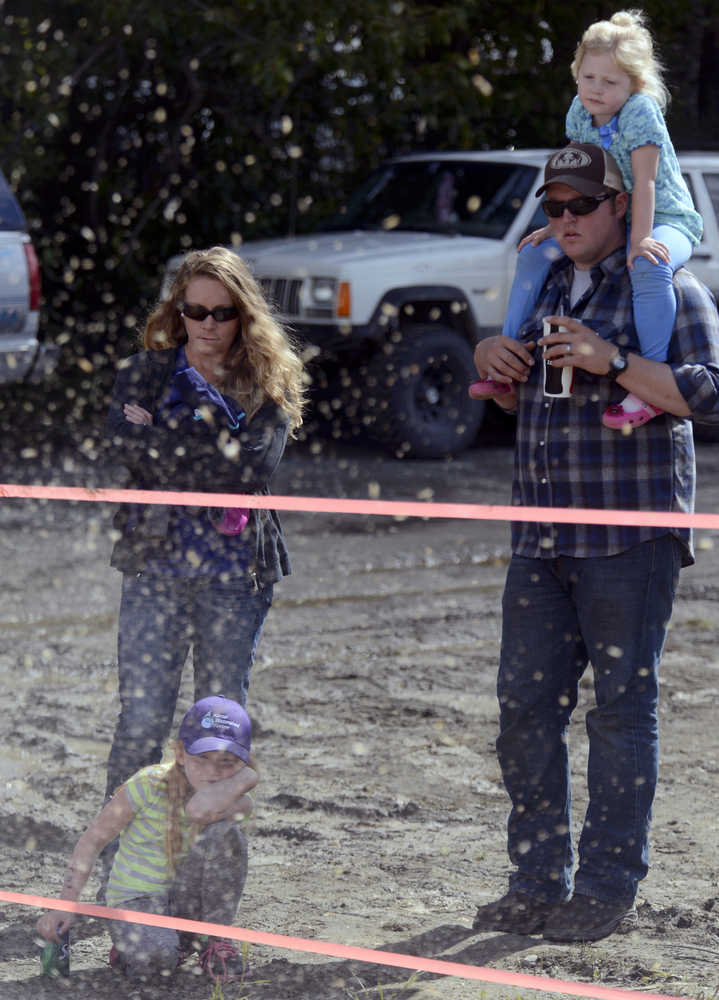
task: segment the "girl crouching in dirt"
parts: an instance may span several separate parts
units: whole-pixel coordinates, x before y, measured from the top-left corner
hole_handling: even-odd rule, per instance
[[[107,904],[113,907],[229,925],[233,924],[247,875],[247,841],[241,827],[254,806],[248,793],[259,781],[250,752],[251,730],[249,717],[238,703],[218,695],[197,701],[183,719],[175,746],[175,763],[153,765],[140,770],[121,786],[79,839],[70,859],[60,899],[78,900],[102,848],[119,836],[119,847],[112,866],[107,889]],[[108,929],[113,942],[109,964],[120,968],[129,978],[146,981],[169,977],[190,954],[198,951],[200,967],[218,981],[243,976],[243,959],[231,942],[217,939],[194,939],[191,934],[110,919]],[[77,914],[52,910],[37,920],[37,932],[48,941],[57,942],[77,918]]]

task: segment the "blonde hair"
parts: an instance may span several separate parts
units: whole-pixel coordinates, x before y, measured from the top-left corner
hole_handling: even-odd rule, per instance
[[[188,284],[196,277],[207,277],[218,281],[227,289],[240,316],[239,332],[227,355],[221,387],[240,402],[250,420],[267,399],[273,401],[289,416],[291,433],[302,424],[302,412],[305,401],[305,372],[300,356],[285,330],[273,315],[258,284],[239,255],[223,246],[188,253],[175,276],[167,299],[158,303],[147,320],[142,338],[145,349],[156,350],[177,347],[188,340],[178,304],[182,303]]]
[[[585,32],[576,50],[571,69],[573,77],[577,81],[581,63],[587,52],[608,52],[612,54],[619,68],[631,78],[636,90],[654,98],[663,113],[669,102],[669,92],[663,81],[664,68],[656,54],[652,37],[646,25],[646,16],[642,10],[632,9],[615,13],[609,21],[599,21],[592,24]]]
[[[166,775],[165,780],[168,802],[167,819],[164,842],[170,877],[174,876],[176,868],[176,862],[182,848],[182,832],[180,822],[181,810],[191,791],[191,787],[186,777],[183,769],[176,760]]]

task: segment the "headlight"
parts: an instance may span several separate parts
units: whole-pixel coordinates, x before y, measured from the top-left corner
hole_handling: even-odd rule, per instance
[[[329,305],[333,303],[335,298],[337,285],[336,279],[330,278],[313,278],[311,282],[310,295],[312,302],[318,305]]]

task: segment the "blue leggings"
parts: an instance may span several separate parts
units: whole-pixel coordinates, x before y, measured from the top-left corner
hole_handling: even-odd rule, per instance
[[[690,258],[692,250],[691,240],[675,228],[666,224],[654,227],[652,235],[668,247],[670,254],[670,264],[661,261],[656,265],[641,256],[635,259],[633,269],[629,271],[633,294],[634,318],[643,356],[652,360],[665,361],[676,317],[676,299],[672,282],[673,273]],[[554,239],[549,239],[537,246],[527,245],[519,254],[502,333],[516,340],[521,325],[530,318],[549,271],[551,263],[562,252]]]

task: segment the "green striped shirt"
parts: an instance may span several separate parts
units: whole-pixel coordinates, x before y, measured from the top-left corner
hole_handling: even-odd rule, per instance
[[[166,777],[173,764],[160,764],[143,768],[129,779],[124,786],[135,813],[134,817],[120,836],[119,843],[108,882],[106,897],[108,906],[114,906],[139,896],[168,893],[172,880],[169,870],[165,844],[168,809],[168,801]],[[193,827],[185,815],[183,805],[179,814],[182,846],[176,861],[176,868],[186,856],[191,846]]]

